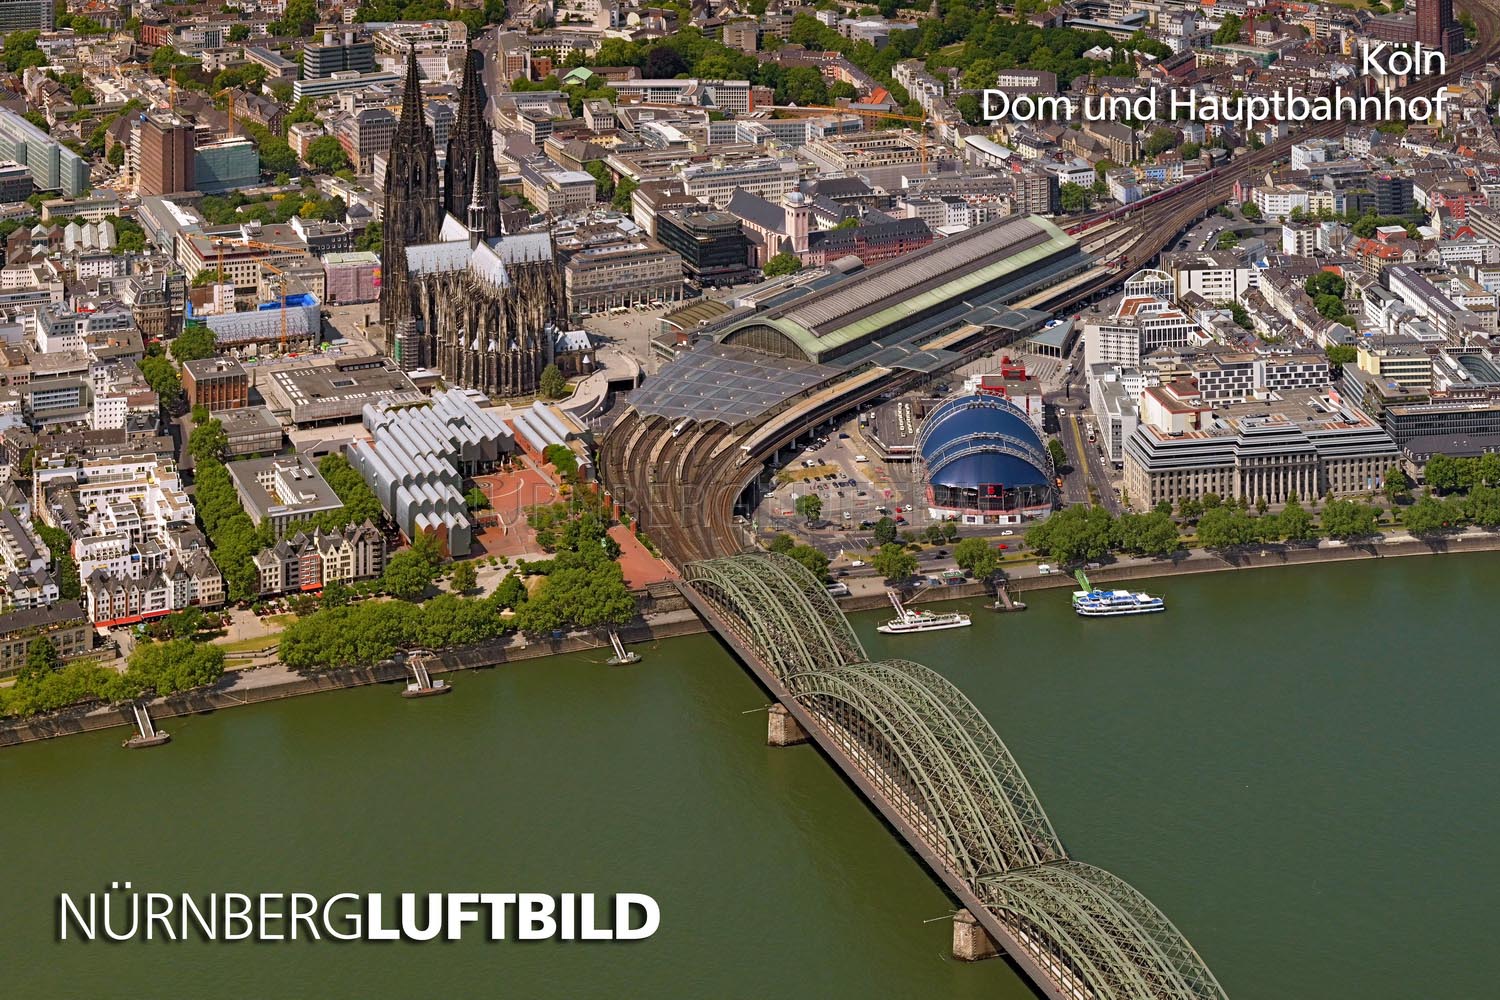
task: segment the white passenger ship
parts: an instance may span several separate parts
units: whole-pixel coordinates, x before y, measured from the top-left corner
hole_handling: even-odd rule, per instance
[[[1140,592],[1132,592],[1124,590],[1091,590],[1087,591],[1075,591],[1073,595],[1073,608],[1078,615],[1088,617],[1104,617],[1142,614],[1165,611],[1165,599]]]
[[[931,631],[966,627],[972,624],[970,617],[961,613],[944,613],[940,614],[927,611],[913,611],[904,607],[895,591],[888,591],[888,596],[898,616],[877,628],[879,632],[891,634]]]

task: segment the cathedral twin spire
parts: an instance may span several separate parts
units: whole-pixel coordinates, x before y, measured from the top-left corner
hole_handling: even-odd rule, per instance
[[[500,236],[499,179],[494,156],[493,135],[487,113],[488,98],[482,78],[480,54],[471,48],[466,56],[457,113],[450,130],[445,169],[445,211],[458,219],[465,219],[471,193],[477,185],[485,218],[485,237],[492,238]]]
[[[411,295],[407,272],[406,246],[431,242],[436,238],[441,223],[436,150],[432,131],[425,120],[415,48],[411,47],[408,56],[400,119],[388,153],[384,186],[380,317],[390,328],[411,316]]]
[[[486,239],[501,236],[497,170],[495,166],[492,135],[486,115],[487,96],[482,79],[479,54],[470,48],[465,60],[458,112],[450,131],[442,188],[440,192],[434,133],[426,121],[415,48],[409,49],[399,121],[387,159],[383,213],[381,319],[389,325],[410,317],[410,286],[407,279],[406,246],[437,241],[444,213],[472,222],[477,216]],[[471,203],[478,205],[478,213],[469,210]]]

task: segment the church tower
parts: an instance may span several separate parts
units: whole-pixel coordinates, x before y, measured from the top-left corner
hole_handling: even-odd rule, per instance
[[[409,52],[399,123],[388,155],[384,191],[380,317],[394,337],[394,327],[412,314],[405,250],[408,245],[436,242],[441,223],[437,160],[433,133],[425,120],[415,50],[413,46]]]
[[[477,184],[484,210],[486,238],[500,237],[501,233],[501,215],[499,203],[499,179],[495,162],[492,130],[487,117],[488,97],[482,80],[481,55],[471,47],[466,56],[457,112],[449,132],[444,181],[444,211],[460,221],[466,218],[471,194]]]

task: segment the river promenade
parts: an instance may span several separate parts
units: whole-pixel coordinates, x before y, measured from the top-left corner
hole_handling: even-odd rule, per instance
[[[1323,563],[1471,552],[1500,551],[1500,532],[1470,529],[1423,540],[1400,532],[1361,542],[1282,543],[1251,546],[1225,553],[1201,549],[1182,550],[1170,557],[1120,557],[1088,572],[1091,584],[1105,585],[1137,579]],[[268,659],[227,670],[222,680],[210,687],[153,700],[147,705],[155,720],[373,684],[407,680],[406,668],[392,661],[366,667],[303,673]],[[517,635],[465,648],[446,650],[427,662],[433,674],[489,667],[555,655],[600,650],[602,663],[609,650],[607,639],[592,633],[577,633],[553,640],[528,640]],[[0,748],[60,736],[134,724],[129,705],[66,709],[40,717],[0,721]],[[707,625],[690,609],[650,613],[643,622],[619,630],[626,644],[654,643],[664,639],[707,632]],[[1041,574],[1034,564],[1009,567],[1005,581],[1012,592],[1075,587],[1071,573]],[[886,584],[876,576],[846,579],[852,593],[838,602],[847,613],[886,607]],[[988,585],[971,582],[959,585],[927,587],[912,597],[911,604],[977,598],[991,593]]]

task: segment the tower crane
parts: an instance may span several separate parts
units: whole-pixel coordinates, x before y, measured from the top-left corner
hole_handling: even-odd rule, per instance
[[[226,279],[223,263],[224,249],[241,247],[265,250],[277,253],[288,253],[287,247],[247,238],[233,239],[218,236],[213,242],[216,253],[216,265],[221,282]],[[287,321],[287,290],[288,280],[284,269],[268,260],[260,260],[258,264],[277,275],[280,303],[280,324],[279,349],[282,354],[286,353],[288,344]]]

